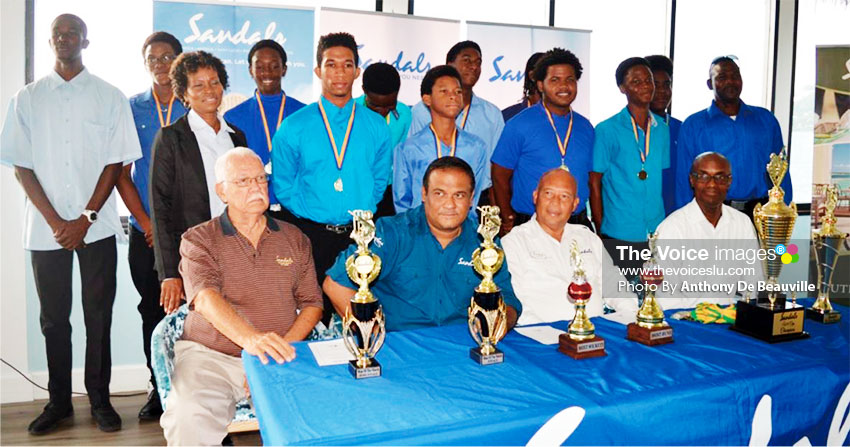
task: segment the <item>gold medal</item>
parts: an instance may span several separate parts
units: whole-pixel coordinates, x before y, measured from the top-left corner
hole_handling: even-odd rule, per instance
[[[648,175],[646,171],[642,169],[638,174],[638,178],[641,180],[645,180],[646,179]]]
[[[342,192],[343,190],[343,183],[341,177],[334,182],[334,189],[338,192]]]

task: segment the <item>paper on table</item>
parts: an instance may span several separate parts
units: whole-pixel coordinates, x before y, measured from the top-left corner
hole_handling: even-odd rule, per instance
[[[345,364],[351,360],[355,359],[345,346],[343,339],[336,339],[334,340],[321,341],[309,343],[308,345],[319,366],[325,366]]]
[[[602,318],[618,323],[625,325],[627,325],[630,323],[635,322],[635,314],[630,312],[615,312],[603,315],[602,314]]]
[[[542,326],[520,327],[515,328],[515,331],[542,344],[550,345],[559,343],[559,336],[565,332],[553,327],[552,326]]]

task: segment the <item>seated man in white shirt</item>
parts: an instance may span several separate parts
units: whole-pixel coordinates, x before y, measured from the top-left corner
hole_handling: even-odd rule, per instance
[[[570,263],[571,245],[576,241],[583,260],[588,281],[592,287],[593,292],[586,309],[589,318],[604,314],[603,303],[618,311],[633,313],[637,311],[637,300],[633,293],[617,289],[627,281],[614,265],[600,238],[583,225],[569,224],[568,220],[578,204],[575,180],[566,168],[556,168],[543,174],[532,196],[536,212],[530,221],[513,229],[502,241],[515,292],[523,306],[523,312],[518,321],[518,325],[524,325],[565,320],[572,320],[576,309],[567,294],[568,285],[573,281],[574,266]]]
[[[760,251],[754,227],[749,217],[724,203],[732,179],[730,162],[722,154],[715,152],[705,152],[694,158],[689,175],[690,184],[694,192],[694,200],[671,214],[657,228],[659,253],[667,247],[677,250],[684,246],[686,250],[705,250],[703,259],[663,259],[659,256],[658,262],[665,272],[665,285],[658,290],[659,302],[664,309],[691,308],[702,302],[724,305],[735,303],[735,294],[746,295],[746,285],[754,287],[762,274],[762,264],[758,256]],[[685,266],[691,271],[682,271]]]

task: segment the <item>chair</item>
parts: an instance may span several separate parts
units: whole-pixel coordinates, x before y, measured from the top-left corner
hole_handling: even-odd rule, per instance
[[[188,305],[184,304],[175,312],[164,317],[153,331],[151,342],[151,363],[163,409],[166,409],[166,399],[170,391],[171,377],[174,367],[174,344],[182,336],[185,319],[188,313]],[[236,404],[236,410],[234,418],[228,427],[228,433],[237,433],[258,430],[258,423],[252,407],[248,399],[243,399]],[[314,328],[307,340],[327,340],[341,337],[342,329],[341,319],[335,313],[328,328],[321,321]]]

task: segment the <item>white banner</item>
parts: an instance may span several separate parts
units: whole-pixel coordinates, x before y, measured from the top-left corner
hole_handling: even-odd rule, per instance
[[[431,19],[402,15],[341,10],[322,8],[319,15],[320,21],[319,27],[321,36],[333,32],[345,31],[353,35],[359,47],[360,65],[362,71],[370,64],[376,62],[385,62],[394,66],[399,72],[401,78],[400,101],[412,106],[420,101],[420,82],[429,68],[445,63],[445,53],[459,40],[460,22],[440,19]],[[356,98],[362,94],[362,79],[358,78],[354,84],[353,94]]]
[[[563,29],[556,28],[493,24],[480,22],[467,22],[467,38],[478,43],[482,49],[482,74],[474,90],[476,94],[503,109],[520,101],[522,97],[525,65],[529,57],[536,52],[544,52],[555,47],[560,47],[571,51],[577,56],[583,68],[583,73],[578,85],[578,95],[572,107],[587,118],[589,113],[590,31]]]

